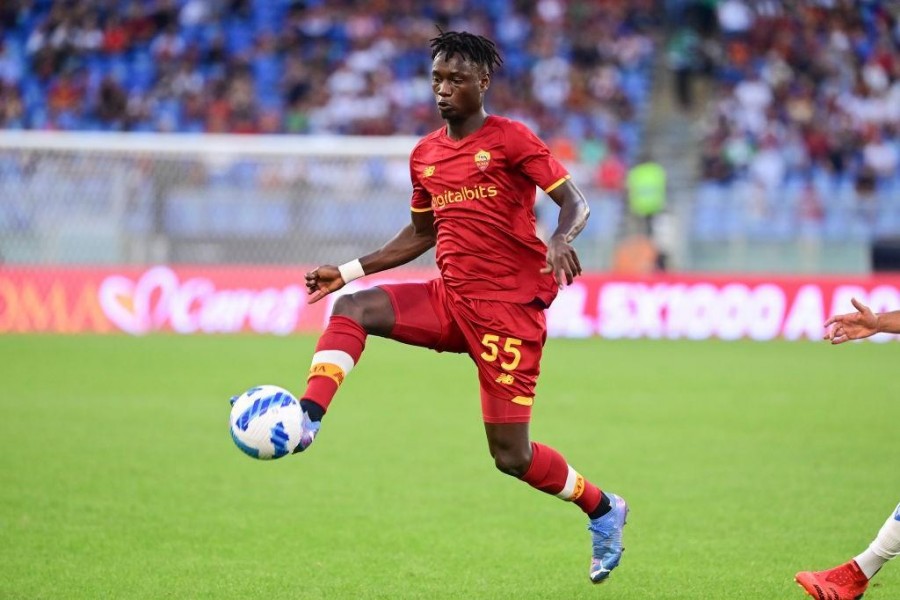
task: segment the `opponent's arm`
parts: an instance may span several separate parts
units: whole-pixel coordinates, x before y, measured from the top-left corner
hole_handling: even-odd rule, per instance
[[[550,191],[549,195],[560,208],[557,227],[548,241],[547,265],[541,273],[552,273],[558,284],[571,284],[576,276],[581,274],[582,270],[577,254],[571,243],[583,229],[590,214],[590,209],[581,191],[571,180],[567,180],[556,188]]]
[[[362,276],[386,270],[407,263],[420,256],[436,244],[436,233],[434,227],[434,215],[432,211],[424,212],[412,212],[411,222],[379,249],[358,259],[339,266],[324,265],[306,274],[306,284],[310,297],[308,301],[311,305],[329,294],[341,288],[351,281]]]
[[[900,310],[890,311],[891,312],[881,313],[876,315],[877,323],[877,331],[885,333],[900,334]]]
[[[859,302],[856,298],[852,298],[851,302],[858,312],[832,316],[825,324],[826,331],[824,339],[830,340],[832,344],[839,344],[851,340],[866,338],[877,333],[900,333],[900,310],[877,314],[873,313],[869,307]]]

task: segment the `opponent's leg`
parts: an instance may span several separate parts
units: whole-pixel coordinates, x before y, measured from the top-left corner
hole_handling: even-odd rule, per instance
[[[374,288],[342,296],[336,300],[329,323],[319,340],[311,362],[306,390],[302,396],[301,403],[304,412],[303,431],[300,443],[293,452],[301,452],[311,445],[321,425],[321,420],[340,385],[358,361],[364,349],[367,334],[387,336],[394,326],[395,318],[393,307],[389,295],[383,289]]]
[[[811,597],[832,600],[853,600],[861,598],[867,587],[869,581],[885,563],[900,554],[900,504],[893,513],[885,522],[876,537],[865,551],[846,563],[830,569],[815,572],[809,571],[800,572],[795,575],[795,580]]]
[[[868,548],[854,559],[869,580],[886,562],[900,555],[900,504],[898,504],[893,513],[885,522]]]
[[[625,500],[614,494],[605,494],[597,487],[572,468],[558,451],[548,446],[529,440],[528,422],[516,422],[494,423],[486,422],[485,427],[490,451],[497,467],[500,471],[518,478],[539,490],[575,504],[588,515],[593,548],[589,577],[595,584],[604,581],[619,563],[623,551],[622,532],[628,510]]]

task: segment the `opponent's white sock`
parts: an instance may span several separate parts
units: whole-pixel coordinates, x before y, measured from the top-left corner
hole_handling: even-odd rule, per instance
[[[898,505],[894,512],[883,525],[875,539],[866,550],[854,559],[867,578],[871,579],[878,570],[887,562],[900,554],[900,505]]]

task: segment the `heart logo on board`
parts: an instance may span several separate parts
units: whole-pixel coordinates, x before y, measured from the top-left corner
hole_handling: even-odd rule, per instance
[[[146,272],[136,281],[122,275],[112,275],[103,280],[99,289],[99,298],[101,307],[107,317],[117,326],[125,332],[137,335],[146,333],[162,324],[168,316],[169,299],[178,285],[177,277],[172,270],[165,267],[154,267]]]

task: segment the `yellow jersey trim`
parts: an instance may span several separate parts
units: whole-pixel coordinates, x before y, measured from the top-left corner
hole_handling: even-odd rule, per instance
[[[515,396],[517,397],[512,398],[512,402],[520,405],[527,406],[533,406],[533,397]]]
[[[411,211],[417,213],[431,212],[433,209],[432,207],[423,208],[419,208],[411,207]]]
[[[549,193],[561,185],[567,180],[571,179],[571,175],[567,174],[566,176],[560,179],[544,190],[547,193]]]

